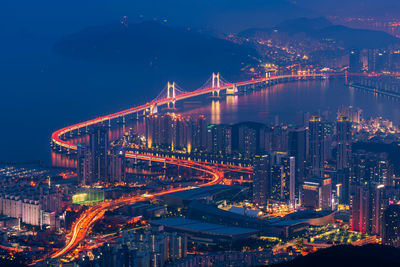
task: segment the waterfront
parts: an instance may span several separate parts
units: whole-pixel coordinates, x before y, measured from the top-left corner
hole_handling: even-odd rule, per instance
[[[279,122],[295,124],[298,117],[299,111],[308,112],[312,115],[329,112],[330,119],[335,119],[337,108],[342,105],[360,108],[364,111],[364,118],[380,116],[394,121],[395,125],[399,125],[399,111],[396,99],[376,95],[360,90],[356,90],[345,85],[341,78],[321,81],[302,81],[276,85],[257,90],[249,90],[236,96],[223,96],[217,100],[206,97],[199,97],[195,100],[183,101],[178,105],[176,112],[195,117],[199,115],[205,115],[208,124],[231,124],[246,121],[254,121],[266,124]],[[140,134],[144,134],[143,120],[135,121],[127,119],[125,124],[115,122],[109,133],[109,140],[116,140],[131,129]],[[75,159],[53,151],[51,151],[51,165],[63,167],[75,167]],[[72,144],[84,143],[88,140],[87,136],[78,136],[71,139]]]
[[[273,123],[278,114],[280,122],[291,123],[296,123],[297,113],[300,111],[316,114],[320,111],[330,110],[333,115],[337,113],[337,108],[342,105],[362,108],[365,118],[381,116],[391,120],[397,125],[400,124],[400,108],[397,100],[386,96],[381,96],[346,86],[343,79],[335,80],[297,82],[277,85],[256,91],[250,91],[243,95],[237,96],[228,96],[220,101],[207,101],[203,106],[194,108],[183,113],[187,115],[197,115],[204,114],[212,124],[227,123],[227,124],[245,121],[256,121],[262,123]]]
[[[182,103],[181,108],[176,111],[188,115],[196,116],[204,113],[208,122],[216,124],[223,123],[229,124],[244,121],[255,121],[263,123],[273,123],[279,113],[279,122],[295,123],[298,111],[309,112],[316,115],[319,111],[330,110],[333,117],[340,105],[350,105],[361,108],[366,118],[380,116],[392,120],[396,125],[400,125],[400,108],[396,99],[377,95],[361,90],[350,88],[344,84],[344,80],[339,79],[319,81],[304,81],[275,85],[261,90],[249,91],[241,95],[222,97],[217,101],[204,96],[197,101],[189,101]],[[36,138],[36,135],[46,132],[47,136],[36,139],[41,141],[26,147],[14,140],[14,149],[31,157],[39,158],[45,162],[50,162],[49,157],[48,141],[55,126],[60,124],[57,120],[31,133],[29,139]],[[127,126],[112,130],[112,139],[117,138],[134,125],[128,122]],[[60,155],[51,154],[51,161],[67,161]],[[14,133],[10,138],[21,139],[24,132]],[[74,121],[81,119],[80,107],[74,113],[77,117]],[[32,146],[39,146],[34,156],[30,154]],[[66,166],[72,166],[69,162]]]

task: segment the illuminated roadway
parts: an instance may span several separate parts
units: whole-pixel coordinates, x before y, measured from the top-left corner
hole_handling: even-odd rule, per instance
[[[67,235],[67,241],[64,247],[50,256],[52,258],[57,258],[65,255],[78,245],[85,237],[91,226],[104,215],[105,211],[114,209],[124,205],[134,204],[139,201],[143,201],[163,195],[189,189],[192,187],[179,187],[161,191],[157,193],[123,198],[117,200],[104,202],[96,206],[90,208],[83,213],[73,225],[71,228],[71,232]],[[172,159],[158,159],[154,158],[151,160],[163,162],[166,160],[167,164],[177,165],[201,171],[211,176],[211,181],[197,186],[203,187],[218,184],[223,178],[223,172],[219,171],[212,167],[208,166],[204,166],[200,163],[194,163],[186,160]]]
[[[170,103],[190,98],[212,93],[215,91],[221,91],[237,87],[253,85],[269,81],[281,80],[286,79],[322,77],[322,74],[306,74],[304,75],[284,75],[274,76],[256,79],[234,83],[226,84],[217,88],[218,87],[212,87],[200,89],[194,91],[181,94],[177,95],[174,97],[166,98],[152,101],[142,105],[118,112],[80,123],[69,126],[56,131],[52,135],[52,142],[55,144],[68,150],[77,150],[77,145],[72,144],[66,141],[61,138],[64,134],[96,124],[132,114],[138,113],[150,110],[156,106],[166,105]]]
[[[165,105],[169,103],[215,92],[216,90],[220,91],[242,86],[252,85],[265,82],[277,80],[301,78],[311,78],[322,77],[322,74],[306,74],[302,75],[282,75],[250,80],[236,83],[226,84],[217,88],[211,88],[200,89],[178,95],[173,98],[168,98],[157,100],[129,109],[66,127],[56,131],[52,135],[52,142],[57,145],[68,150],[77,150],[77,146],[61,138],[64,134],[99,123],[132,114],[150,110],[157,106]],[[179,187],[158,192],[151,195],[145,195],[121,198],[117,200],[104,202],[85,211],[73,225],[70,232],[67,236],[66,245],[56,252],[50,255],[51,258],[58,258],[67,254],[79,244],[85,237],[92,225],[104,215],[105,211],[114,209],[121,206],[153,198],[170,193],[189,189],[190,187],[179,188]],[[208,186],[220,183],[224,176],[224,171],[241,171],[251,173],[251,168],[236,167],[227,165],[204,163],[173,158],[136,154],[132,152],[127,152],[125,157],[159,162],[186,167],[204,172],[212,177],[211,181],[197,186]]]
[[[52,142],[57,145],[68,150],[77,150],[77,146],[62,139],[62,136],[75,130],[81,129],[99,123],[112,120],[120,117],[124,117],[133,114],[151,110],[155,107],[164,105],[186,99],[212,93],[216,91],[221,91],[229,89],[269,82],[282,80],[316,78],[345,75],[342,73],[312,74],[306,74],[292,75],[279,75],[255,79],[234,83],[225,84],[219,87],[211,87],[199,89],[194,91],[181,94],[172,97],[155,100],[142,105],[111,114],[83,122],[68,126],[56,131],[52,135]],[[350,74],[348,75],[363,76],[377,76],[377,74],[369,74],[363,73],[361,74]],[[400,76],[396,73],[390,76]]]
[[[50,255],[51,258],[58,258],[67,254],[79,244],[85,237],[92,225],[104,215],[105,211],[117,208],[124,205],[130,204],[170,193],[189,189],[189,187],[183,188],[175,188],[161,191],[152,195],[145,195],[122,198],[117,200],[104,202],[96,206],[91,207],[80,216],[71,227],[71,232],[68,234],[65,246],[56,252]],[[126,110],[70,126],[64,128],[57,131],[52,134],[52,141],[56,144],[68,150],[77,150],[77,146],[61,138],[61,136],[72,131],[102,122],[131,114],[145,111],[152,108],[156,105],[164,105],[173,101],[177,101],[214,92],[216,90],[222,90],[234,87],[254,84],[270,80],[286,78],[294,78],[291,76],[278,76],[274,77],[258,79],[232,84],[228,84],[217,88],[209,88],[201,89],[191,92],[179,95],[172,99],[171,98],[158,100]],[[211,181],[207,183],[198,186],[209,186],[219,183],[223,178],[223,172],[215,167],[208,164],[191,161],[172,158],[144,155],[128,152],[125,157],[159,162],[186,167],[204,172],[212,177]],[[225,166],[226,170],[230,170],[231,166]],[[247,167],[245,171],[250,171]]]

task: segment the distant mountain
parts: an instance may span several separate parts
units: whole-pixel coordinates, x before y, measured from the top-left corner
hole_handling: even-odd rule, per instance
[[[334,246],[327,249],[323,249],[303,257],[300,257],[288,262],[285,262],[280,264],[272,265],[274,267],[308,267],[313,266],[336,267],[338,266],[343,267],[354,267],[358,266],[369,267],[391,267],[400,266],[400,250],[393,247],[378,245],[354,246],[343,245],[341,246]]]
[[[332,39],[347,48],[381,48],[386,47],[392,44],[400,44],[400,39],[384,32],[371,30],[355,29],[339,25],[332,25],[326,18],[317,18],[313,19],[307,18],[297,18],[299,19],[294,19],[283,22],[272,28],[255,28],[246,30],[240,33],[240,36],[247,37],[253,36],[258,32],[270,32],[277,31],[291,35],[303,33],[308,37],[320,40],[327,39]]]
[[[65,1],[41,0],[39,5],[30,0],[22,0],[18,1],[6,0],[7,5],[2,5],[0,20],[0,32],[15,32],[15,30],[26,29],[36,35],[51,34],[51,36],[58,36],[62,33],[69,32],[91,25],[99,25],[118,22],[122,16],[127,16],[130,24],[136,23],[147,20],[167,21],[170,26],[205,28],[219,32],[238,32],[248,28],[259,27],[268,27],[285,20],[292,18],[317,16],[319,14],[307,8],[300,7],[289,0],[145,0],[141,1],[123,0],[112,1],[106,0],[73,0]]]
[[[204,13],[199,20],[199,24],[201,27],[208,26],[223,32],[238,32],[248,28],[259,27],[266,27],[274,25],[285,20],[301,17],[314,17],[320,14],[307,8],[301,7],[296,4],[286,0],[249,0],[243,1],[221,0],[206,0],[198,2],[203,2],[208,6]],[[196,16],[197,10],[194,8],[195,13],[194,16]],[[196,1],[187,1],[191,3]]]
[[[323,17],[314,18],[312,19],[302,17],[304,18],[299,18],[287,20],[278,24],[275,28],[279,29],[280,31],[284,31],[290,33],[307,32],[313,30],[319,30],[328,27],[332,26],[332,23],[327,19]]]
[[[356,17],[357,16],[365,16],[380,17],[391,16],[398,17],[400,10],[400,1],[396,0],[386,0],[382,1],[370,0],[338,0],[332,1],[310,0],[296,0],[296,4],[304,8],[311,9],[315,11],[325,15],[348,16]]]
[[[164,71],[174,70],[178,71],[208,73],[220,71],[226,75],[236,75],[240,73],[240,69],[247,65],[256,63],[257,54],[251,49],[235,44],[231,42],[188,30],[172,28],[156,22],[145,22],[126,26],[120,24],[91,27],[67,37],[55,44],[54,48],[57,53],[69,58],[105,63],[127,64],[145,69],[149,68]]]

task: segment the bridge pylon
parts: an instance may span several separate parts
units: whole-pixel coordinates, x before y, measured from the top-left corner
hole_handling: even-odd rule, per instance
[[[153,115],[151,114],[156,114],[158,111],[157,103],[153,104],[152,104],[150,108],[150,114]]]
[[[219,97],[220,89],[220,73],[218,72],[217,74],[213,73],[212,74],[212,86],[213,90],[214,88],[217,89],[213,91],[213,97]]]
[[[236,85],[234,85],[230,88],[227,88],[226,90],[226,94],[229,95],[234,95],[238,93],[238,89]]]
[[[168,102],[168,109],[173,108],[171,109],[175,109],[175,101],[176,93],[175,82],[172,82],[172,83],[168,81],[167,84],[167,99],[172,98],[172,101],[170,102]],[[172,107],[170,106],[171,104],[172,102]]]
[[[269,84],[270,82],[271,73],[268,71],[265,73],[265,80],[266,84]]]

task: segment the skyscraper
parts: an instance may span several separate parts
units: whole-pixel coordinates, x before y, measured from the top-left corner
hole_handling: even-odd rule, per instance
[[[331,179],[329,178],[324,178],[316,177],[305,180],[301,188],[301,196],[300,198],[302,207],[310,209],[317,209],[326,210],[331,208],[331,196],[332,192]]]
[[[362,64],[360,56],[360,53],[358,49],[352,49],[351,51],[350,49],[349,60],[349,71],[353,73],[360,73],[362,69]]]
[[[282,200],[282,187],[284,182],[283,179],[283,166],[281,165],[273,165],[271,166],[270,175],[270,179],[271,189],[267,196],[268,199],[277,200]]]
[[[368,52],[368,69],[370,72],[374,72],[378,73],[384,71],[390,71],[390,64],[391,66],[390,59],[390,54],[388,51],[376,49],[369,49]]]
[[[351,184],[356,184],[356,185],[373,183],[382,184],[386,186],[392,186],[393,182],[393,167],[387,159],[387,154],[383,153],[382,154],[370,153],[360,150],[354,152],[352,157],[351,172]]]
[[[295,186],[295,180],[294,182],[295,176],[295,158],[293,157],[286,156],[281,158],[282,173],[281,174],[282,178],[281,179],[281,199],[286,201],[291,199],[291,186]]]
[[[398,247],[400,247],[400,206],[398,205],[389,205],[384,212],[383,219],[384,234],[383,235],[383,244]]]
[[[116,148],[111,149],[108,156],[108,182],[113,183],[118,183],[125,182],[126,180],[126,163],[125,152],[123,148],[116,147]]]
[[[106,180],[107,176],[107,167],[108,161],[107,163],[108,145],[108,131],[103,125],[99,124],[94,126],[91,130],[90,137],[90,152],[93,162],[93,182],[101,182]]]
[[[305,165],[307,157],[307,132],[305,128],[297,128],[289,131],[288,144],[288,150],[289,156],[295,157],[296,179],[296,184],[300,185],[303,181],[305,177]]]
[[[108,151],[108,134],[107,129],[103,126],[99,124],[94,126],[90,129],[90,137],[89,146],[78,145],[77,161],[77,171],[78,175],[79,183],[85,185],[91,185],[98,182],[106,182],[108,178],[108,161],[107,157]]]
[[[273,152],[269,154],[270,156],[270,165],[272,166],[270,170],[271,190],[267,196],[267,199],[271,199],[293,203],[295,202],[296,193],[295,168],[295,158],[288,156],[288,153],[282,152]]]
[[[94,172],[93,165],[93,161],[92,159],[90,150],[86,147],[81,144],[78,144],[77,149],[77,168],[78,180],[79,184],[84,185],[90,185],[94,183],[93,178],[93,170]]]
[[[244,155],[249,156],[253,154],[257,151],[258,146],[257,145],[257,130],[253,128],[248,127],[245,125],[239,127],[238,132],[238,148],[239,152],[243,153]]]
[[[148,148],[156,148],[167,149],[172,151],[176,150],[185,151],[188,153],[192,152],[193,145],[194,147],[200,146],[201,150],[205,145],[205,122],[204,117],[198,119],[196,126],[195,124],[190,116],[186,117],[172,113],[169,113],[161,115],[150,115],[145,118],[145,135]]]
[[[344,169],[342,170],[338,170],[336,173],[336,177],[337,183],[336,185],[337,191],[336,193],[338,198],[339,204],[349,204],[350,188],[350,170],[348,169]]]
[[[309,155],[311,166],[311,176],[323,177],[324,171],[324,160],[325,162],[324,154],[325,156],[324,149],[325,145],[324,144],[324,132],[323,123],[320,117],[314,115],[309,122]]]
[[[351,122],[345,117],[339,117],[337,121],[337,170],[342,170],[349,167],[350,163],[351,155],[351,145],[352,141]]]
[[[206,120],[204,116],[199,116],[196,121],[195,127],[193,135],[193,140],[194,148],[197,150],[205,150],[207,147],[207,129]]]
[[[354,186],[353,189],[350,200],[350,230],[357,231],[370,234],[375,234],[381,237],[383,228],[382,221],[383,213],[386,207],[386,202],[384,198],[384,186],[373,183],[368,185],[362,185]]]
[[[296,167],[295,169],[296,164],[295,157],[290,157],[290,170],[289,189],[289,194],[290,206],[291,204],[292,208],[295,208],[296,204],[296,187],[297,189],[296,182]]]
[[[232,130],[231,126],[227,125],[210,125],[207,127],[208,143],[208,149],[207,147],[208,152],[217,154],[218,153],[225,155],[231,154],[232,152]]]
[[[267,204],[267,198],[271,190],[270,171],[270,159],[268,155],[258,156],[258,155],[254,157],[253,185],[253,203],[259,206],[263,206]]]

